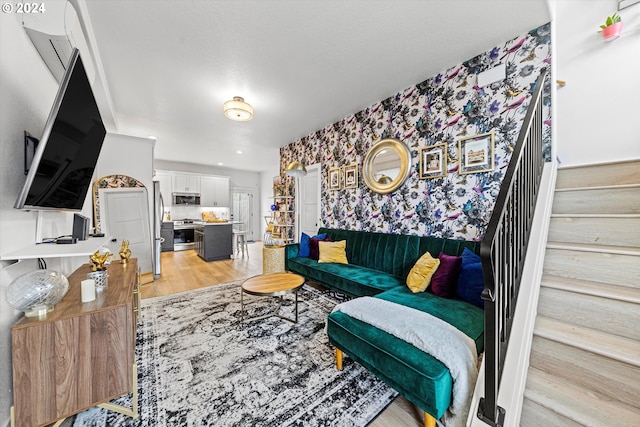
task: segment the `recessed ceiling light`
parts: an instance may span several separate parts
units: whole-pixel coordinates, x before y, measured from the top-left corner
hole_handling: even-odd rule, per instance
[[[241,150],[237,150],[237,154],[243,154],[243,151]]]
[[[148,138],[152,139],[157,140],[157,137],[153,135],[148,135]]]
[[[223,163],[222,162],[218,162],[218,166],[223,166]]]

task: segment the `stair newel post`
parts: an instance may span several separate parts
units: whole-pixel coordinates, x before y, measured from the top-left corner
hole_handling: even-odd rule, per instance
[[[487,247],[481,247],[482,267],[485,286],[481,296],[484,302],[485,330],[485,351],[484,358],[485,390],[484,397],[480,399],[477,414],[478,418],[490,425],[495,426],[502,426],[505,418],[505,410],[497,405],[498,394],[500,378],[500,363],[499,359],[500,355],[500,344],[499,340],[500,326],[500,310],[496,310],[496,292],[494,279],[493,258],[490,249],[487,254],[483,254],[482,250]],[[493,333],[486,333],[489,324]]]

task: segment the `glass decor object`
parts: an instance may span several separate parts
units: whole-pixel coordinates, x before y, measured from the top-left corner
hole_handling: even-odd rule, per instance
[[[54,305],[58,303],[66,294],[69,288],[69,283],[67,278],[61,273],[53,270],[43,269],[27,273],[16,278],[8,287],[5,295],[8,304],[16,309],[24,312],[26,317],[38,317],[43,316],[53,310]]]
[[[87,275],[87,279],[91,279],[95,281],[95,288],[97,292],[103,291],[108,285],[108,274],[106,269],[104,270],[100,270],[88,273]]]

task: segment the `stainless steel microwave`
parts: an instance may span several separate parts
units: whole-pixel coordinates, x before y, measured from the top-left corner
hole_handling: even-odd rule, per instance
[[[200,205],[200,194],[194,193],[172,193],[173,199],[173,205]]]

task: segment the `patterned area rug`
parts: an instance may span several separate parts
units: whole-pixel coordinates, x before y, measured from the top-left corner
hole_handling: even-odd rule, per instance
[[[80,427],[147,426],[365,426],[393,401],[398,394],[359,365],[346,358],[344,371],[340,372],[335,369],[333,349],[328,343],[324,328],[326,316],[339,301],[339,294],[319,291],[306,285],[299,292],[299,320],[296,325],[276,317],[240,323],[239,283],[216,286],[142,301],[142,321],[138,329],[136,356],[138,362],[140,417],[136,420],[99,408],[94,408],[77,415],[73,425]],[[244,296],[248,316],[258,316],[275,308],[276,299]],[[284,316],[293,317],[293,296],[286,296],[282,309]],[[113,402],[130,406],[130,396],[125,396]]]

